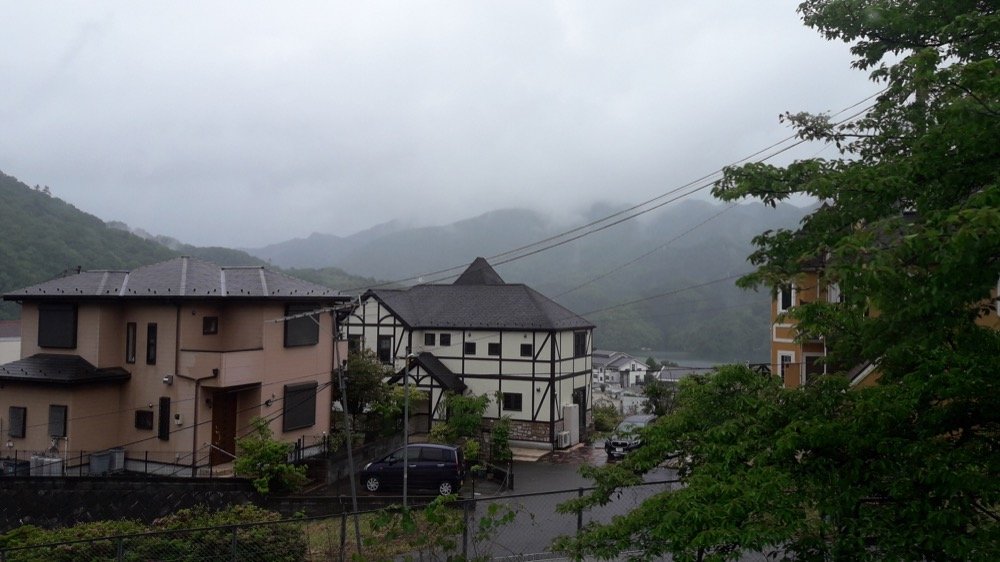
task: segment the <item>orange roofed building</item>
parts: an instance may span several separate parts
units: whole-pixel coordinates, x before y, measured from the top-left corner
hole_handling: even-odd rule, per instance
[[[331,372],[347,351],[334,343],[335,315],[328,309],[349,300],[333,290],[260,267],[223,267],[193,258],[183,257],[127,271],[86,271],[8,293],[2,298],[22,303],[20,359],[0,366],[0,409],[5,457],[26,458],[25,453],[46,451],[63,456],[67,467],[78,466],[81,473],[87,473],[90,453],[113,449],[124,450],[122,469],[155,466],[158,472],[185,475],[233,460],[236,439],[247,432],[255,416],[267,419],[277,439],[296,443],[306,451],[322,442],[330,424]]]

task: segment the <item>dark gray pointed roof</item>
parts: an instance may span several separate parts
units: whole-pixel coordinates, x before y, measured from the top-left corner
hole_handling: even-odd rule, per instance
[[[21,382],[51,384],[74,385],[93,383],[115,383],[127,381],[131,376],[129,372],[119,367],[107,368],[97,368],[78,355],[51,354],[38,354],[0,366],[0,382]]]
[[[429,352],[421,352],[414,360],[416,364],[423,368],[434,379],[442,386],[447,389],[459,394],[464,393],[467,387],[463,380],[444,365],[436,356]],[[389,379],[389,383],[395,383],[403,379],[406,367]]]
[[[469,267],[454,281],[453,285],[503,285],[505,282],[483,257],[477,257]]]
[[[366,293],[366,298],[374,297],[384,304],[405,324],[411,328],[436,329],[444,328],[461,329],[552,330],[586,329],[595,327],[589,321],[524,284],[506,284],[486,261],[479,257],[459,278],[463,283],[418,285],[404,290],[377,289]]]
[[[300,300],[337,298],[347,300],[335,290],[270,270],[262,266],[238,267],[225,267],[191,257],[181,257],[127,271],[95,270],[55,279],[5,294],[4,300],[29,300],[79,298],[183,298],[187,299],[228,298]]]

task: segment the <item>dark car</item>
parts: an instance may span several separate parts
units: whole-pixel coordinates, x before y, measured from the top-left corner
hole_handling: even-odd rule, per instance
[[[642,445],[641,433],[641,429],[649,425],[652,421],[656,419],[656,415],[646,414],[628,416],[619,424],[614,432],[605,442],[605,449],[609,458],[624,457],[626,453],[637,448]]]
[[[407,474],[408,488],[418,490],[433,490],[442,495],[452,494],[460,489],[465,476],[462,450],[452,446],[433,444],[411,444],[406,448],[408,469]],[[390,489],[402,489],[404,470],[404,448],[401,447],[382,458],[369,463],[361,470],[361,483],[370,493]]]

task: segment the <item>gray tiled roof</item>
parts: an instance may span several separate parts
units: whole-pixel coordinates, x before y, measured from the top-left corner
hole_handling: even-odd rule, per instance
[[[181,257],[127,271],[88,271],[52,280],[8,293],[2,297],[6,300],[17,300],[74,297],[109,298],[254,298],[307,299],[340,297],[337,291],[258,266],[248,267],[224,267],[205,261],[188,257]]]
[[[42,383],[72,385],[76,384],[122,382],[129,380],[131,376],[129,372],[119,367],[99,369],[84,359],[76,355],[50,354],[38,354],[0,366],[0,382],[19,382]]]
[[[394,312],[400,320],[411,328],[507,329],[548,330],[585,329],[595,327],[589,321],[523,284],[505,284],[495,272],[491,274],[482,270],[483,264],[492,271],[487,263],[477,261],[465,272],[477,271],[470,275],[462,274],[463,283],[446,285],[436,284],[420,285],[404,290],[377,289],[368,292],[365,296],[373,296]],[[483,283],[475,284],[477,278]]]

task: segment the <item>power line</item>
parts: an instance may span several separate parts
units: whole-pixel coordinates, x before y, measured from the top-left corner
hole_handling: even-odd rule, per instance
[[[496,265],[501,265],[531,256],[607,229],[655,210],[665,205],[703,190],[714,185],[714,181],[702,184],[693,189],[666,201],[661,200],[703,181],[721,174],[723,169],[717,170],[626,209],[538,241],[491,256],[487,260]],[[349,292],[400,284],[412,281],[422,280],[428,277],[438,277],[428,282],[432,283],[453,277],[468,265],[463,264],[366,287],[357,287],[343,290]],[[734,162],[729,167],[751,159],[799,137],[797,133],[770,145]],[[768,155],[759,161],[766,161],[809,141],[806,137],[799,140]],[[883,89],[831,115],[836,116],[856,107],[881,94]],[[875,105],[870,105],[838,122],[834,125],[843,125],[864,114]]]

